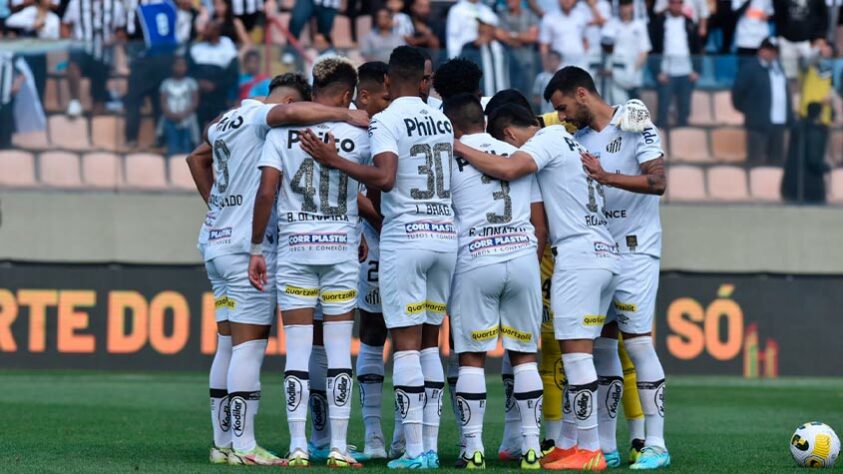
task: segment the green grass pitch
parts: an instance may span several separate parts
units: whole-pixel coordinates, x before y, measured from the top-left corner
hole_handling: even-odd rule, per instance
[[[79,472],[268,472],[276,468],[221,466],[207,464],[210,430],[206,374],[104,374],[85,372],[28,372],[0,371],[0,472],[52,472],[65,474]],[[797,425],[814,419],[824,421],[843,434],[843,379],[789,379],[748,381],[736,378],[692,377],[668,378],[666,435],[673,460],[669,473],[752,472],[797,472],[788,450],[788,439]],[[283,454],[287,441],[281,393],[281,375],[268,373],[263,375],[263,403],[257,419],[258,440],[267,448]],[[495,460],[502,429],[502,386],[497,376],[490,376],[485,441],[489,455],[488,469],[500,470],[511,468]],[[443,410],[440,444],[444,469],[452,465],[459,449],[453,417],[447,401]],[[362,423],[356,408],[349,435],[351,443],[362,443]],[[390,397],[385,396],[384,427],[388,437],[392,429]],[[367,471],[385,471],[385,462],[371,462]],[[623,447],[627,444],[625,424],[621,419],[619,438]]]

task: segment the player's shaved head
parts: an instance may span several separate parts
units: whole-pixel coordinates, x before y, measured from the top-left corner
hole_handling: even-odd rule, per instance
[[[306,79],[300,74],[290,73],[286,73],[274,77],[270,82],[269,87],[269,93],[267,96],[267,102],[274,103],[286,103],[302,101],[310,101],[312,97],[312,90]]]
[[[433,86],[443,101],[458,94],[464,93],[473,94],[479,97],[481,95],[480,82],[483,74],[481,69],[476,63],[464,58],[454,58],[443,64],[436,70],[433,80]]]
[[[399,46],[393,50],[389,58],[388,73],[391,82],[402,83],[411,83],[418,84],[422,81],[424,68],[424,63],[425,59],[422,53],[417,48],[410,46]]]
[[[322,59],[313,66],[313,94],[315,98],[333,98],[338,100],[341,96],[346,107],[350,102],[357,84],[357,71],[353,64],[347,59],[339,56],[333,56]]]
[[[530,103],[522,93],[515,89],[506,89],[498,92],[488,102],[485,109],[485,114],[489,116],[498,108],[506,104],[513,104],[521,106],[529,110],[531,109]]]
[[[443,113],[450,119],[455,130],[455,135],[460,136],[464,134],[481,133],[484,131],[485,119],[482,106],[478,98],[472,94],[460,94],[449,98],[443,104]]]
[[[598,94],[594,81],[590,74],[584,69],[574,66],[567,66],[556,72],[548,84],[543,92],[543,96],[546,101],[550,101],[554,92],[559,92],[567,96],[574,94],[581,88],[590,93],[594,94]]]
[[[487,131],[495,138],[520,147],[539,127],[538,121],[530,109],[511,103],[505,104],[496,109],[489,117]],[[516,131],[512,129],[521,129]]]

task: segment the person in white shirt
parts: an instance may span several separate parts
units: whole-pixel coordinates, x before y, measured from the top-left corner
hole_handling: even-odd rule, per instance
[[[579,129],[573,137],[589,151],[581,159],[591,179],[604,189],[605,205],[603,211],[610,232],[620,249],[620,271],[606,324],[594,347],[596,369],[601,382],[598,388],[598,411],[601,448],[607,459],[621,465],[616,443],[617,404],[605,403],[613,380],[623,381],[623,372],[618,354],[618,330],[623,334],[624,346],[637,370],[638,392],[645,418],[645,445],[632,469],[666,467],[671,462],[664,441],[664,371],[653,344],[652,331],[659,277],[659,264],[661,252],[661,228],[659,214],[659,197],[666,189],[664,155],[658,131],[650,125],[640,133],[625,131],[620,126],[628,106],[611,107],[596,92],[593,81],[586,71],[568,68],[555,77],[547,91],[558,112]]]
[[[517,105],[507,104],[496,110],[490,118],[488,127],[495,137],[520,148],[506,159],[471,148],[458,141],[455,146],[458,156],[462,156],[477,169],[493,178],[511,181],[536,172],[546,210],[553,255],[562,255],[556,262],[551,287],[551,302],[555,339],[559,342],[568,383],[568,393],[577,418],[578,449],[570,455],[544,465],[546,469],[602,470],[606,468],[598,437],[596,404],[598,381],[592,354],[595,339],[600,335],[613,294],[618,266],[618,248],[607,228],[603,188],[585,173],[580,156],[585,151],[560,124],[539,129],[539,123],[529,110]]]
[[[319,304],[323,317],[322,332],[327,361],[326,388],[331,431],[331,449],[326,461],[329,467],[362,467],[349,453],[346,439],[352,397],[351,341],[357,297],[358,261],[357,203],[358,183],[340,171],[324,167],[315,161],[301,145],[304,135],[331,137],[330,143],[344,160],[361,163],[369,158],[369,141],[364,130],[342,122],[331,121],[318,124],[311,128],[289,127],[274,129],[267,134],[262,156],[257,164],[261,169],[261,182],[254,210],[253,244],[257,244],[272,216],[278,218],[278,266],[274,273],[278,294],[278,306],[283,315],[287,347],[284,384],[287,397],[287,418],[290,431],[290,454],[287,459],[288,466],[309,467],[310,460],[305,429],[309,388],[308,365],[312,350],[314,310]],[[332,56],[313,65],[314,97],[317,104],[348,109],[357,81],[357,69],[346,59]],[[255,286],[268,283],[266,264],[258,248],[250,262],[249,275]],[[277,213],[262,204],[274,202],[277,191]]]
[[[386,325],[390,330],[394,351],[393,381],[406,441],[404,457],[389,462],[390,468],[439,468],[438,437],[444,374],[438,350],[439,328],[443,321],[457,254],[457,240],[451,204],[451,180],[453,135],[451,122],[439,111],[425,104],[419,96],[424,78],[424,56],[415,47],[402,46],[394,50],[390,58],[387,82],[392,102],[388,108],[373,118],[369,130],[372,146],[373,166],[361,165],[340,158],[319,140],[308,140],[306,144],[312,156],[323,164],[339,169],[368,187],[381,190],[380,206],[384,219],[380,242],[380,273],[381,299]]]
[[[484,14],[487,15],[495,13],[486,5],[479,0],[460,0],[452,6],[448,12],[446,27],[446,46],[449,60],[458,57],[461,52],[464,45],[477,39],[478,27],[477,18]]]
[[[707,37],[708,29],[708,20],[711,14],[709,9],[708,0],[685,0],[683,6],[683,12],[685,16],[691,19],[694,23],[698,25],[698,30],[699,36],[703,38]],[[655,14],[660,14],[667,10],[668,6],[668,0],[655,0],[654,9]]]
[[[263,100],[247,100],[239,107],[225,113],[209,128],[204,141],[188,156],[187,161],[198,191],[209,208],[199,233],[198,247],[203,256],[214,295],[218,335],[216,351],[209,378],[214,439],[209,459],[213,463],[282,465],[285,461],[257,445],[254,435],[254,419],[260,400],[260,371],[271,325],[275,317],[275,291],[265,292],[263,286],[270,279],[264,279],[257,290],[251,287],[248,273],[250,253],[264,254],[271,263],[275,260],[276,230],[273,223],[267,232],[259,232],[255,243],[250,247],[252,213],[260,178],[257,164],[265,137],[271,127],[292,123],[311,123],[330,119],[361,120],[360,114],[311,104],[290,104],[310,98],[310,88],[300,75],[287,74],[274,78],[270,85],[270,94]]]
[[[634,9],[633,0],[620,0],[619,17],[611,19],[602,30],[603,37],[612,40],[613,46],[611,62],[620,66],[613,68],[612,80],[613,84],[611,103],[621,103],[638,96],[638,89],[643,85],[643,69],[646,64],[648,54],[652,49],[646,22],[634,18]]]
[[[733,13],[738,16],[735,32],[735,43],[738,55],[749,58],[755,56],[763,40],[770,36],[770,27],[769,20],[774,13],[773,0],[732,0],[731,4]]]
[[[27,6],[6,18],[5,27],[10,28],[20,29],[26,32],[35,33],[39,39],[47,39],[52,40],[59,39],[61,31],[60,24],[60,20],[57,14],[52,11],[55,5],[52,0],[43,0]]]
[[[576,8],[576,0],[559,0],[561,10],[548,13],[543,17],[540,24],[539,37],[540,52],[543,55],[552,50],[559,52],[562,56],[564,65],[573,65],[586,66],[588,61],[586,54],[589,48],[586,32],[587,25],[593,20],[582,8]]]
[[[500,335],[514,370],[513,396],[520,412],[522,468],[540,465],[539,427],[542,383],[538,370],[536,355],[542,312],[539,261],[546,240],[545,219],[538,183],[532,175],[512,181],[495,180],[471,166],[467,161],[457,158],[452,180],[452,195],[459,240],[458,265],[453,281],[449,309],[455,350],[459,355],[459,375],[456,394],[465,447],[461,459],[467,468],[485,467],[485,453],[482,439],[483,421],[486,406],[485,357],[487,352],[494,349]],[[485,133],[485,117],[479,100],[472,94],[461,94],[444,102],[444,112],[454,126],[455,138],[472,147],[506,157],[518,149]]]

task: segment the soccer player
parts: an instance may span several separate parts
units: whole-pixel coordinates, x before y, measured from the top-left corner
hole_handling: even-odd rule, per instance
[[[506,159],[481,152],[458,142],[455,146],[457,155],[462,155],[477,169],[497,179],[511,181],[536,172],[547,212],[553,254],[564,256],[564,260],[557,260],[551,286],[551,302],[556,340],[560,343],[572,408],[577,418],[578,450],[569,456],[543,465],[545,469],[603,470],[607,467],[599,443],[595,401],[598,381],[592,356],[594,341],[600,334],[614,289],[618,263],[618,250],[606,226],[602,188],[585,173],[579,156],[584,150],[561,125],[542,128],[530,111],[515,105],[505,105],[490,118],[488,129],[493,136],[521,148]]]
[[[535,176],[526,176],[510,182],[493,179],[477,170],[464,160],[457,158],[455,171],[452,176],[452,196],[459,239],[458,265],[452,284],[449,312],[452,324],[455,351],[459,354],[459,376],[457,384],[458,421],[463,425],[463,435],[466,445],[462,460],[466,468],[485,468],[485,454],[482,440],[483,422],[486,407],[485,358],[487,352],[494,349],[500,334],[514,370],[513,396],[518,406],[505,408],[520,414],[521,440],[518,450],[522,453],[521,468],[538,470],[541,451],[539,440],[542,392],[542,382],[538,371],[536,355],[541,315],[541,295],[538,259],[547,237],[541,196]],[[507,156],[518,150],[513,146],[495,139],[486,133],[483,109],[476,95],[462,94],[449,98],[444,104],[444,112],[454,126],[455,137],[467,145],[501,156]]]
[[[381,296],[385,322],[390,331],[394,348],[393,377],[396,401],[400,409],[406,443],[404,456],[389,463],[390,468],[438,468],[438,433],[444,375],[438,349],[439,327],[443,320],[456,258],[457,246],[450,192],[453,135],[451,123],[441,112],[426,105],[419,96],[424,70],[424,56],[414,47],[402,46],[392,51],[386,82],[392,102],[388,108],[373,118],[369,130],[372,143],[373,167],[338,159],[337,153],[323,147],[327,152],[313,155],[323,164],[340,169],[367,186],[381,191],[380,206],[384,219],[380,242],[380,276]]]
[[[295,122],[304,123],[329,119],[351,120],[358,124],[367,121],[366,112],[354,113],[344,110],[293,102],[310,99],[310,88],[301,75],[285,74],[271,80],[269,95],[263,100],[245,100],[239,107],[224,114],[208,129],[205,141],[186,159],[199,192],[209,209],[199,234],[199,244],[214,294],[218,334],[217,350],[210,372],[211,415],[214,435],[210,456],[211,463],[283,465],[283,460],[257,445],[254,435],[254,420],[260,401],[259,374],[275,309],[273,293],[254,292],[247,279],[251,209],[260,176],[255,165],[265,136],[271,127]],[[271,229],[267,234],[261,233],[254,248],[266,250],[268,258],[274,260],[275,230]]]
[[[566,67],[556,73],[545,91],[545,98],[552,103],[562,119],[569,121],[580,128],[575,137],[589,152],[581,157],[590,179],[603,188],[607,205],[603,211],[613,237],[620,245],[621,263],[617,289],[614,293],[607,326],[595,343],[595,359],[601,380],[600,401],[609,401],[604,417],[608,417],[605,430],[601,430],[602,449],[619,460],[616,447],[614,418],[617,410],[617,393],[622,385],[617,382],[623,375],[618,353],[618,329],[623,336],[624,346],[636,369],[638,377],[637,386],[645,417],[645,444],[632,469],[653,469],[670,466],[670,457],[664,441],[664,372],[652,341],[652,329],[659,278],[659,262],[661,246],[661,231],[658,203],[666,188],[663,152],[657,130],[651,126],[639,134],[622,131],[619,123],[625,114],[625,106],[613,108],[601,99],[590,76],[585,70],[575,67]]]
[[[252,244],[256,244],[272,219],[272,208],[280,182],[277,209],[279,228],[277,272],[268,272],[261,248],[254,248],[249,268],[250,282],[262,290],[270,281],[270,274],[275,273],[287,344],[287,354],[284,381],[291,441],[288,465],[302,468],[310,465],[305,429],[309,386],[308,366],[312,347],[314,310],[318,301],[323,313],[322,333],[328,364],[326,387],[331,438],[331,451],[327,460],[328,467],[361,467],[349,454],[346,439],[352,398],[351,342],[359,266],[357,250],[357,182],[340,171],[322,166],[313,160],[300,145],[306,135],[321,141],[331,135],[331,145],[338,147],[341,159],[360,163],[369,157],[368,139],[364,130],[342,122],[325,122],[308,129],[288,127],[272,130],[267,136],[260,162],[261,178],[254,209]],[[329,56],[313,66],[314,102],[328,106],[349,108],[357,82],[357,71],[347,59]]]

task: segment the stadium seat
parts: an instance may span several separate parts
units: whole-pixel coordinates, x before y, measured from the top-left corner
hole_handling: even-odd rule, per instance
[[[731,91],[718,91],[713,94],[713,101],[714,119],[716,123],[726,125],[742,125],[744,121],[743,115],[733,107],[731,99]]]
[[[346,15],[337,15],[334,20],[334,26],[331,35],[335,47],[343,49],[348,48],[352,48],[354,44],[351,33],[351,21]]]
[[[37,186],[35,175],[35,163],[34,156],[29,152],[14,150],[5,150],[0,152],[0,187],[32,187]]]
[[[783,174],[783,169],[779,167],[757,167],[750,170],[749,176],[750,182],[750,195],[756,200],[770,202],[779,202],[782,200],[780,187]]]
[[[146,153],[137,153],[126,156],[125,161],[125,179],[124,186],[128,188],[150,190],[163,189],[167,187],[166,173],[164,159],[161,155]]]
[[[86,117],[70,118],[64,115],[54,115],[49,117],[49,125],[50,141],[53,147],[60,149],[79,150],[85,150],[90,148],[88,129],[88,121]]]
[[[691,125],[702,126],[712,125],[714,121],[712,110],[712,102],[711,95],[708,91],[694,90],[692,95],[691,114],[689,117],[689,122]]]
[[[722,165],[709,168],[707,173],[708,195],[711,200],[737,202],[749,200],[749,196],[747,184],[747,178],[745,170],[739,167]]]
[[[746,134],[745,130],[741,128],[728,127],[716,129],[711,131],[711,135],[712,151],[715,159],[722,162],[735,163],[745,162],[747,157],[746,146]]]
[[[174,155],[168,159],[168,170],[170,186],[174,189],[195,191],[195,184],[191,175],[185,159],[187,155]]]
[[[31,150],[41,150],[50,149],[50,144],[46,130],[41,132],[18,133],[13,135],[12,142],[13,146],[20,148]]]
[[[668,175],[667,196],[669,201],[702,201],[706,200],[704,177],[702,168],[696,166],[678,165],[668,166]]]
[[[829,182],[828,201],[835,203],[843,203],[843,168],[836,168],[831,171]]]
[[[712,157],[709,151],[707,134],[704,129],[687,127],[671,129],[669,139],[671,154],[671,160],[676,161],[696,163],[707,163],[712,161]]]
[[[63,151],[51,151],[43,153],[39,156],[39,177],[42,184],[49,187],[68,188],[78,188],[82,186],[82,182],[80,172],[80,162],[77,154]]]
[[[86,153],[82,159],[82,175],[83,181],[87,187],[102,189],[116,189],[123,183],[121,158],[115,154],[102,152]]]
[[[111,115],[100,115],[95,117],[91,120],[92,144],[93,148],[111,151],[116,151],[123,142],[124,134],[122,118]]]

